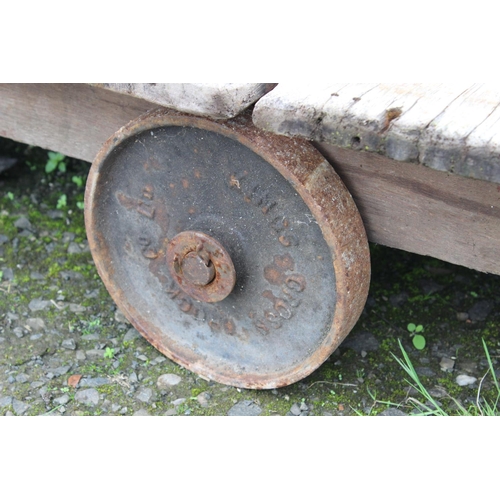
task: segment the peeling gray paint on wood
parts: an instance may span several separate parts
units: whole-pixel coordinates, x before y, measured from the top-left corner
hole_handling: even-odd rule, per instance
[[[158,105],[197,115],[206,116],[216,119],[225,119],[234,117],[256,101],[266,93],[273,88],[274,84],[258,83],[102,83],[91,85],[140,98]]]
[[[494,182],[500,182],[500,85],[480,84],[339,84],[279,84],[275,89],[259,100],[254,109],[253,120],[258,127],[283,135],[298,136],[346,148],[376,152],[400,161],[420,163],[434,169]]]

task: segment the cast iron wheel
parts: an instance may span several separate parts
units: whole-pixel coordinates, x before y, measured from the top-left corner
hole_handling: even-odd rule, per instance
[[[362,221],[351,196],[331,166],[309,142],[270,134],[254,128],[248,113],[223,123],[165,110],[155,110],[127,124],[105,143],[90,168],[85,197],[85,219],[90,248],[99,273],[116,304],[141,334],[163,354],[206,379],[243,388],[276,388],[298,381],[320,366],[345,338],[360,316],[368,294],[370,267],[368,244]]]

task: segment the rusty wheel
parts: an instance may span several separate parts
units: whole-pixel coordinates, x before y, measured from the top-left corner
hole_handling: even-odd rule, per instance
[[[99,273],[114,301],[143,336],[165,355],[204,378],[243,388],[271,388],[285,386],[308,375],[327,359],[354,326],[365,304],[369,283],[369,252],[363,224],[351,196],[332,168],[309,142],[268,134],[253,127],[249,114],[222,123],[169,111],[159,110],[146,114],[121,129],[105,143],[93,163],[86,188],[85,219],[91,251]]]

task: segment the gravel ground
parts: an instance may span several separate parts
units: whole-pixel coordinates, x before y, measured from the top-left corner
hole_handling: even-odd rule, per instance
[[[52,173],[45,172],[48,152],[1,139],[0,146],[0,415],[283,415],[296,416],[329,415],[408,415],[416,412],[411,400],[426,401],[410,387],[405,373],[392,355],[402,356],[398,343],[400,339],[426,388],[447,412],[457,412],[453,397],[474,413],[478,395],[488,401],[494,398],[492,377],[482,378],[487,371],[487,361],[482,343],[485,339],[495,367],[500,349],[500,277],[483,274],[436,260],[378,246],[372,246],[372,285],[367,305],[356,327],[340,348],[311,376],[289,387],[268,391],[243,390],[205,381],[166,358],[143,339],[116,307],[98,277],[86,241],[82,208],[84,184],[89,164],[64,158],[65,169],[56,167]],[[426,345],[421,351],[413,346],[408,323],[422,326]]]

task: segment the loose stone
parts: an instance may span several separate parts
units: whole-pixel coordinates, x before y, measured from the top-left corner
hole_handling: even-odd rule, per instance
[[[16,382],[21,383],[25,383],[29,381],[30,379],[30,377],[24,373],[19,373],[21,374],[16,375],[15,380],[16,378]]]
[[[210,394],[206,393],[201,393],[197,396],[197,400],[201,407],[206,408],[209,406],[208,400],[210,399]]]
[[[80,388],[81,387],[96,387],[106,385],[108,385],[112,383],[110,379],[105,377],[96,377],[94,378],[82,378],[79,383]]]
[[[70,303],[69,306],[71,312],[77,313],[81,313],[86,312],[87,308],[79,304]]]
[[[75,242],[71,242],[68,246],[67,252],[69,253],[67,254],[79,254],[83,252],[79,245]]]
[[[493,309],[494,305],[492,301],[487,300],[483,300],[474,304],[472,308],[468,311],[470,319],[473,321],[484,321],[488,316]]]
[[[4,407],[9,406],[12,404],[13,398],[10,396],[0,397],[0,408]]]
[[[71,280],[78,280],[78,281],[83,279],[83,275],[81,273],[74,271],[60,271],[60,275],[63,279],[68,281]]]
[[[96,406],[99,402],[99,392],[95,389],[91,388],[91,389],[78,390],[75,395],[75,399],[76,401],[89,406]]]
[[[70,338],[63,340],[61,344],[62,347],[69,350],[75,350],[76,348],[76,343],[74,339],[73,338]]]
[[[30,273],[30,278],[34,280],[43,280],[47,277],[41,273],[34,271]]]
[[[453,371],[454,366],[456,362],[452,359],[445,357],[443,357],[440,362],[440,366],[442,371],[449,372]]]
[[[360,354],[363,351],[368,352],[373,351],[377,351],[379,347],[379,342],[373,334],[369,332],[361,332],[352,336],[348,336],[341,346],[344,348],[349,348],[355,351]]]
[[[171,387],[179,384],[182,380],[182,378],[176,374],[168,373],[169,374],[164,374],[160,376],[157,380],[157,387],[161,390],[169,389]]]
[[[70,365],[67,365],[63,366],[53,369],[52,372],[55,376],[61,376],[67,373],[71,368],[71,366]]]
[[[258,416],[263,411],[260,407],[252,401],[248,400],[244,400],[237,403],[228,411],[227,416]]]
[[[135,396],[138,400],[144,403],[148,404],[151,400],[153,396],[153,392],[152,389],[143,387],[138,390]]]
[[[47,216],[52,219],[63,219],[64,217],[64,213],[60,210],[51,210],[47,211]]]
[[[16,336],[18,338],[22,338],[24,335],[25,331],[20,327],[15,327],[13,330],[13,332]]]
[[[27,329],[30,330],[37,331],[44,330],[46,327],[44,320],[41,318],[31,318],[27,320],[26,325]]]
[[[436,375],[434,371],[431,368],[427,367],[417,367],[415,370],[418,375],[420,376],[433,377]]]
[[[407,416],[407,414],[400,410],[395,408],[388,408],[377,415],[379,416]]]
[[[120,323],[125,323],[129,324],[129,322],[128,320],[122,312],[118,309],[115,312],[114,316],[115,320],[116,321]]]
[[[152,416],[146,411],[148,410],[142,409],[140,409],[135,412],[134,412],[133,416]]]
[[[54,403],[58,405],[65,405],[69,400],[70,399],[68,394],[63,394],[63,395],[59,397],[54,399]]]
[[[16,399],[13,399],[12,406],[15,414],[19,416],[23,415],[30,407],[30,405]]]
[[[12,269],[8,268],[2,268],[2,279],[6,281],[12,281],[14,278],[14,274]]]
[[[458,375],[456,379],[456,383],[460,386],[465,386],[470,385],[476,382],[477,378],[468,375],[462,374]]]
[[[30,222],[25,216],[21,216],[13,223],[16,228],[30,231],[32,230],[32,226]]]
[[[47,309],[50,305],[50,301],[48,301],[37,298],[30,301],[28,305],[29,309],[35,312],[35,311],[39,311]]]
[[[133,340],[141,337],[140,333],[134,328],[130,328],[124,336],[123,340],[128,342]]]
[[[179,398],[173,401],[172,400],[172,404],[175,406],[178,406],[186,401],[186,398]]]
[[[76,359],[79,361],[84,361],[86,359],[86,355],[84,351],[80,350],[77,350],[76,353]]]

